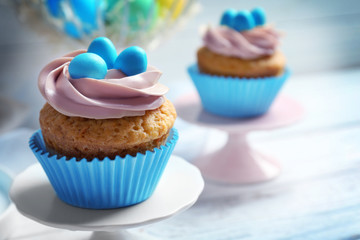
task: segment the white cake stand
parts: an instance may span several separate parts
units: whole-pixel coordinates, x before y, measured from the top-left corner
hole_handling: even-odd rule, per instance
[[[285,126],[293,123],[300,119],[304,112],[301,105],[291,98],[282,95],[278,96],[270,109],[266,114],[259,117],[245,119],[220,117],[207,112],[203,109],[197,93],[193,93],[183,96],[175,101],[176,110],[180,118],[191,123],[217,129],[222,130],[228,133],[228,140],[224,147],[217,151],[196,158],[193,163],[198,166],[205,178],[211,180],[218,182],[240,184],[261,182],[272,179],[279,175],[281,168],[276,160],[253,150],[249,145],[247,141],[247,134],[252,131],[265,130],[273,129]]]
[[[53,227],[71,230],[88,231],[93,231],[91,239],[99,239],[103,240],[118,239],[135,239],[135,236],[121,229],[137,227],[161,221],[185,210],[193,205],[198,198],[204,187],[204,182],[200,172],[197,168],[181,158],[172,155],[162,177],[153,195],[147,200],[139,204],[130,207],[108,210],[92,210],[73,207],[64,203],[57,197],[44,172],[40,164],[32,165],[19,175],[15,179],[10,191],[10,197],[21,214],[29,218],[45,225]]]

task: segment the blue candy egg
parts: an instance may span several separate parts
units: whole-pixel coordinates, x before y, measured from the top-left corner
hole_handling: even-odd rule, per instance
[[[71,78],[76,79],[81,78],[85,78],[104,79],[104,78],[107,73],[107,67],[106,63],[101,57],[96,54],[92,53],[83,53],[73,58],[69,65],[69,68],[68,68]]]
[[[265,12],[263,8],[258,7],[254,9],[251,12],[252,15],[256,26],[260,26],[265,24],[266,20],[266,17]]]
[[[220,25],[225,25],[231,28],[233,27],[233,22],[235,17],[237,13],[238,12],[234,9],[227,9],[223,14],[221,18]]]
[[[243,10],[238,12],[234,19],[234,23],[233,28],[238,31],[244,31],[253,29],[255,26],[255,22],[252,15],[249,11],[248,11]]]
[[[88,52],[90,53],[94,53],[100,56],[105,61],[107,65],[107,69],[112,69],[115,61],[117,57],[117,52],[115,47],[111,40],[105,37],[98,37],[92,41],[88,48]]]
[[[127,48],[121,52],[115,61],[114,68],[120,70],[125,74],[128,76],[135,75],[146,71],[147,67],[147,56],[145,51],[141,48],[136,46],[132,46],[132,47]]]

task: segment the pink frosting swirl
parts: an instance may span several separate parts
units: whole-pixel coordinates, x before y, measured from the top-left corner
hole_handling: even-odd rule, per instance
[[[258,58],[264,56],[272,55],[275,51],[279,43],[279,35],[273,28],[269,27],[257,27],[249,31],[239,32],[225,26],[221,26],[216,28],[208,28],[203,37],[203,41],[205,46],[214,52],[222,55],[236,57],[249,60]]]
[[[72,59],[79,54],[86,52],[86,50],[78,50],[53,61],[43,68],[39,75],[38,84],[41,93],[50,105],[63,114],[69,116],[75,116],[96,119],[119,118],[129,116],[139,116],[144,115],[146,110],[151,110],[159,107],[165,102],[164,95],[168,90],[167,87],[159,83],[158,80],[162,74],[159,70],[149,65],[146,72],[131,76],[125,76],[121,71],[114,69],[109,70],[105,78],[100,80],[89,78],[72,79],[69,74],[68,69],[69,64]]]

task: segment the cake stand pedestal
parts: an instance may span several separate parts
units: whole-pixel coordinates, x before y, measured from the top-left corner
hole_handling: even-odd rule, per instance
[[[52,227],[78,231],[92,231],[93,233],[90,239],[95,240],[100,240],[124,239],[128,240],[139,239],[134,235],[124,230],[126,229],[149,224],[163,220],[183,211],[192,206],[198,198],[204,187],[204,182],[200,172],[197,168],[178,156],[171,156],[169,162],[157,187],[153,195],[147,200],[139,204],[129,207],[106,210],[98,210],[84,209],[71,206],[63,202],[57,197],[44,172],[39,164],[32,165],[19,175],[15,179],[10,191],[10,197],[21,214],[29,218],[38,222]]]
[[[239,184],[254,183],[269,180],[279,175],[281,168],[278,162],[271,157],[266,156],[252,149],[247,140],[247,134],[252,131],[267,130],[278,128],[291,124],[300,119],[304,112],[301,105],[291,98],[283,95],[278,96],[268,112],[264,115],[258,117],[242,119],[236,118],[227,118],[214,115],[205,111],[196,92],[183,96],[176,100],[175,105],[179,117],[186,121],[194,124],[225,131],[228,135],[227,143],[219,150],[199,157],[194,160],[194,165],[198,166],[205,178],[217,182]]]

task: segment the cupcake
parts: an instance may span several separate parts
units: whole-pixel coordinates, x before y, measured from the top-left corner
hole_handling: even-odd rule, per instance
[[[202,104],[205,110],[211,113],[227,117],[253,117],[261,115],[267,112],[272,103],[290,73],[286,68],[286,61],[284,56],[278,49],[280,34],[271,26],[266,24],[265,11],[260,8],[255,8],[251,12],[243,10],[241,11],[230,9],[224,12],[218,27],[208,27],[203,36],[203,45],[197,52],[197,63],[189,67],[188,71],[197,89],[201,99]]]
[[[47,102],[41,110],[39,119],[41,128],[30,138],[30,146],[46,173],[58,197],[66,203],[78,207],[96,209],[109,209],[130,206],[146,200],[152,195],[163,172],[178,138],[177,130],[172,128],[177,114],[172,103],[163,96],[169,88],[157,82],[162,73],[154,67],[147,64],[146,52],[138,47],[127,48],[118,55],[112,42],[106,38],[97,38],[90,45],[88,49],[75,51],[53,61],[43,68],[39,75],[38,84],[41,93]]]

